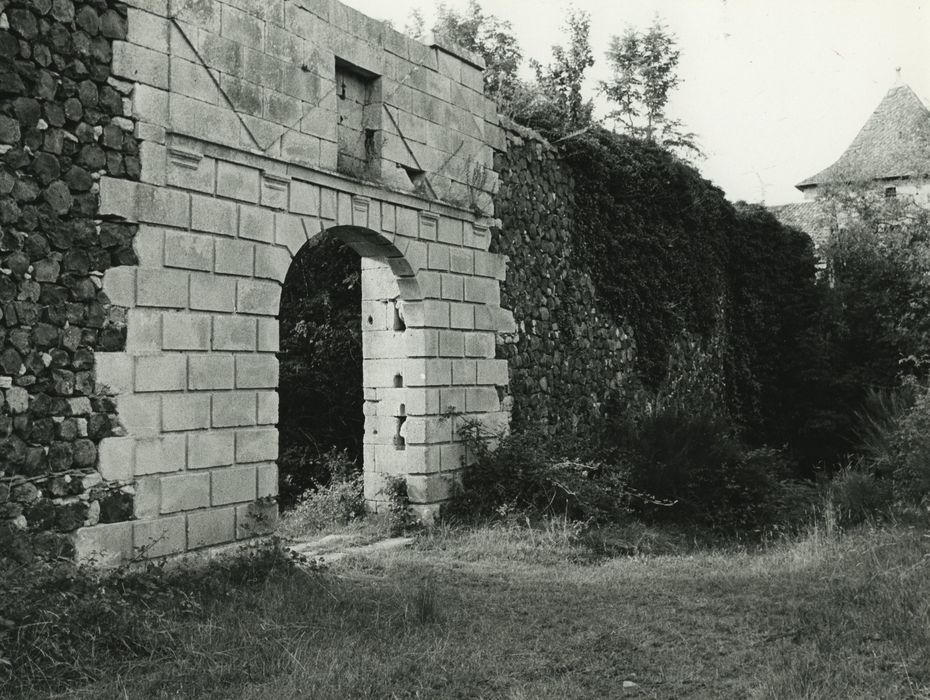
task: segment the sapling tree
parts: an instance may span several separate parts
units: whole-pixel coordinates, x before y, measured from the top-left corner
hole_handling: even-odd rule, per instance
[[[611,71],[610,79],[601,82],[601,89],[614,108],[607,116],[624,132],[634,137],[658,144],[675,152],[702,155],[694,133],[686,130],[681,120],[671,118],[667,111],[670,96],[679,85],[678,67],[680,56],[676,38],[657,16],[650,27],[644,32],[628,26],[622,35],[612,37],[606,55]]]

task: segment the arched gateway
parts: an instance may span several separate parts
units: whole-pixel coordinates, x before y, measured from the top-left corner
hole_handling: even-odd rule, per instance
[[[513,316],[498,306],[506,259],[489,251],[490,197],[496,182],[491,147],[500,139],[493,106],[483,95],[480,62],[436,44],[426,47],[332,0],[170,1],[130,1],[128,42],[115,42],[113,74],[135,81],[130,98],[141,139],[142,182],[101,178],[99,215],[139,223],[135,244],[139,266],[111,268],[104,277],[104,289],[113,303],[126,308],[126,352],[96,354],[97,389],[113,395],[125,435],[105,438],[99,448],[99,471],[104,480],[134,486],[133,520],[84,528],[77,534],[78,555],[159,556],[232,542],[270,530],[276,514],[277,456],[278,313],[282,283],[296,251],[322,232],[331,231],[362,255],[366,498],[375,505],[381,499],[384,474],[405,475],[414,508],[428,516],[447,498],[464,462],[449,410],[497,425],[507,424],[498,389],[508,382],[506,362],[495,359],[495,333],[513,325]]]

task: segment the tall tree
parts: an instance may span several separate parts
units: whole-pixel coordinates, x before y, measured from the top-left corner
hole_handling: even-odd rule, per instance
[[[622,36],[612,36],[606,56],[612,72],[610,79],[601,83],[601,90],[616,107],[608,116],[629,135],[681,152],[689,152],[693,155],[701,155],[694,132],[686,131],[681,121],[668,117],[667,110],[670,95],[681,83],[677,72],[680,55],[676,38],[657,16],[645,33],[628,26]]]
[[[583,96],[583,84],[586,70],[594,65],[593,53],[590,44],[590,15],[586,12],[571,8],[567,15],[564,28],[569,40],[567,48],[557,45],[552,47],[552,60],[546,67],[535,61],[531,62],[540,89],[557,111],[556,117],[564,131],[583,128],[592,122],[593,102]]]

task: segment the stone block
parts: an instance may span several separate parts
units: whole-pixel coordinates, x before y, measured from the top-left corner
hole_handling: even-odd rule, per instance
[[[443,299],[455,301],[462,301],[464,297],[464,278],[459,275],[441,273],[441,295]]]
[[[292,261],[292,256],[288,249],[276,246],[258,245],[255,251],[255,277],[275,280],[283,284]]]
[[[210,474],[204,473],[188,473],[180,475],[161,478],[161,512],[165,514],[205,507],[210,505],[210,497],[211,481]]]
[[[270,243],[274,241],[274,213],[262,207],[240,205],[239,236],[242,238]]]
[[[215,272],[225,274],[243,276],[251,276],[254,271],[254,244],[250,242],[236,239],[218,239],[216,243]]]
[[[461,331],[449,330],[439,330],[440,350],[440,355],[444,357],[464,357],[464,346],[465,340],[464,335]]]
[[[289,191],[289,181],[288,179],[275,176],[269,173],[264,173],[261,179],[261,206],[268,208],[282,210],[288,209]]]
[[[500,411],[500,400],[496,389],[492,387],[467,387],[465,390],[465,411],[472,413],[483,413]]]
[[[279,483],[278,474],[278,465],[273,463],[261,464],[257,465],[257,498],[268,498],[277,496]]]
[[[153,520],[139,521],[133,522],[133,557],[156,558],[182,552],[186,549],[186,519],[183,515]]]
[[[476,364],[479,361],[464,359],[466,360],[452,360],[452,383],[458,385],[471,385],[475,384],[477,375]]]
[[[137,305],[142,306],[183,309],[188,306],[188,273],[178,270],[140,268],[137,272]]]
[[[187,393],[183,394],[170,394],[162,396],[162,429],[167,432],[203,429],[210,427],[211,419],[211,396],[206,393]]]
[[[225,101],[215,80],[200,62],[191,62],[172,55],[170,59],[171,91],[214,105],[222,105]]]
[[[133,246],[139,260],[139,267],[160,268],[164,263],[164,240],[166,228],[149,225],[140,225],[133,241]]]
[[[187,384],[187,357],[183,354],[177,353],[142,356],[136,357],[135,376],[135,392],[180,391],[185,389]]]
[[[216,428],[251,426],[256,424],[256,393],[249,391],[230,391],[228,392],[219,392],[213,395],[212,408],[212,426]]]
[[[232,465],[235,460],[235,431],[214,431],[191,433],[188,437],[188,469],[197,469],[217,467]]]
[[[192,152],[177,147],[173,147],[167,150],[166,175],[167,184],[184,189],[195,190],[206,193],[213,194],[215,187],[215,176],[216,162],[213,158],[203,157],[200,153]]]
[[[209,236],[178,231],[168,230],[165,234],[164,244],[165,266],[169,267],[192,270],[211,271],[213,263],[213,239]]]
[[[198,548],[216,545],[234,541],[235,537],[235,508],[217,508],[188,513],[187,518],[187,536],[188,548],[192,550]]]
[[[130,307],[135,305],[135,269],[130,267],[116,267],[108,269],[104,274],[103,281],[103,289],[112,304],[119,306]]]
[[[454,302],[450,304],[450,327],[456,329],[469,330],[475,328],[475,306],[470,304]]]
[[[319,186],[298,180],[292,180],[290,187],[290,196],[289,211],[295,214],[315,217],[319,217],[320,213],[320,190]]]
[[[141,439],[136,442],[135,449],[135,476],[143,476],[151,474],[175,472],[183,470],[186,465],[186,437],[182,434],[173,434],[154,438]]]
[[[209,350],[211,345],[211,316],[202,314],[169,313],[164,315],[162,324],[163,332],[163,338],[162,345],[165,350]]]
[[[270,353],[260,354],[240,354],[236,356],[236,385],[237,389],[264,388],[276,388],[278,384],[278,361],[276,356]]]
[[[306,221],[314,221],[301,217],[284,213],[276,213],[275,218],[275,242],[280,246],[286,247],[290,252],[292,256],[296,254],[312,236],[316,234],[316,231],[308,231]]]
[[[98,213],[102,216],[109,216],[120,217],[128,221],[137,221],[136,199],[139,185],[131,181],[109,177],[101,177],[99,183],[99,202]]]
[[[256,319],[244,316],[228,315],[216,315],[213,320],[213,350],[252,351],[256,350],[257,330]]]
[[[169,100],[167,91],[144,84],[136,84],[132,94],[132,116],[136,119],[162,126],[167,126],[169,118]]]
[[[242,464],[247,463],[272,461],[278,458],[278,432],[276,428],[262,428],[251,430],[240,430],[236,432],[236,462]]]
[[[223,4],[221,8],[221,36],[253,49],[262,50],[263,46],[263,23],[261,19],[255,16],[241,11],[229,5]]]
[[[453,412],[462,413],[466,411],[466,389],[461,387],[444,387],[439,389],[440,395],[440,403],[442,412]]]
[[[465,300],[471,302],[496,306],[500,306],[500,293],[499,284],[496,279],[487,279],[471,277],[465,277]]]
[[[136,191],[136,198],[135,209],[138,220],[144,223],[161,224],[178,228],[187,228],[190,223],[190,195],[185,192],[145,184],[139,185]]]
[[[133,525],[129,522],[119,522],[80,528],[76,533],[74,542],[76,563],[85,564],[95,567],[107,567],[118,566],[131,558],[133,551]]]
[[[134,355],[146,354],[161,351],[162,335],[162,314],[161,310],[139,307],[141,308],[129,309],[127,316],[127,338],[126,347],[127,353]]]
[[[112,47],[113,54],[112,69],[114,75],[136,82],[167,90],[169,86],[169,63],[167,54],[124,41],[114,41]]]
[[[279,417],[279,395],[277,391],[268,391],[264,392],[259,392],[257,396],[257,423],[260,425],[273,425],[278,423]]]
[[[460,248],[452,248],[450,251],[450,271],[459,274],[470,275],[474,273],[473,254],[471,250]]]
[[[95,358],[96,382],[96,391],[113,395],[124,394],[133,390],[133,358],[125,353],[98,353]]]
[[[127,12],[127,42],[165,54],[169,53],[169,30],[170,22],[163,15],[159,16],[130,6]]]
[[[237,311],[240,313],[257,314],[269,316],[277,316],[280,303],[281,284],[275,282],[253,280],[237,280]]]
[[[217,353],[212,353],[204,355],[198,354],[188,356],[189,369],[188,388],[195,391],[232,389],[234,385],[235,372],[233,355]]]
[[[102,478],[107,481],[129,482],[133,479],[134,439],[125,437],[110,437],[102,439],[98,448],[98,470]]]
[[[263,352],[279,352],[279,325],[277,319],[261,318],[258,321],[258,351]]]
[[[259,190],[260,170],[222,160],[217,162],[216,189],[218,195],[242,201],[257,203],[259,198]]]
[[[447,500],[453,495],[456,482],[454,474],[432,474],[428,475],[408,475],[407,480],[408,496],[412,504],[437,503]]]
[[[133,504],[133,517],[140,520],[159,517],[161,510],[161,489],[160,476],[148,476],[136,480],[134,485]]]
[[[129,435],[135,438],[154,437],[161,433],[161,396],[152,392],[144,394],[131,394],[119,397],[117,403],[119,419]]]
[[[495,338],[493,333],[485,333],[476,332],[465,334],[465,356],[470,357],[493,359],[496,351]]]
[[[509,383],[508,369],[506,360],[488,359],[486,360],[477,360],[477,384],[492,385],[504,386]]]
[[[238,230],[238,208],[234,202],[200,195],[192,195],[192,213],[191,226],[194,230],[214,233],[227,236],[234,236]]]
[[[223,277],[211,274],[192,273],[190,279],[190,309],[223,312],[233,312],[235,308],[235,279],[230,277]]]
[[[226,505],[237,503],[249,502],[255,500],[257,483],[256,474],[256,468],[252,466],[222,468],[211,473],[212,483],[212,505]]]
[[[253,503],[236,506],[236,533],[237,539],[244,539],[270,533],[274,531],[278,518],[278,503],[261,501]]]
[[[440,271],[448,271],[450,264],[450,248],[445,245],[437,243],[430,243],[428,246],[428,269]]]

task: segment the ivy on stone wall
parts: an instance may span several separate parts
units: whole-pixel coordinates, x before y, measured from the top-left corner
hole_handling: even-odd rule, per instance
[[[752,440],[782,445],[800,432],[816,411],[812,395],[820,367],[806,352],[816,353],[817,296],[812,248],[807,236],[783,227],[761,207],[735,206],[690,166],[655,145],[596,129],[555,149],[527,129],[509,127],[509,152],[498,154],[501,187],[495,204],[503,226],[494,233],[493,246],[510,257],[507,279],[502,288],[502,304],[513,309],[520,329],[516,337],[499,339],[498,354],[509,359],[516,426],[583,421],[586,410],[614,399],[629,399],[623,391],[656,391],[690,383],[689,377],[669,377],[670,372],[687,373],[695,358],[681,354],[689,346],[717,376],[700,379],[714,390],[705,393],[746,430]],[[688,386],[688,393],[698,395],[700,388]]]
[[[124,349],[125,329],[119,309],[112,308],[101,289],[102,275],[109,267],[137,263],[132,247],[135,226],[97,219],[99,176],[139,179],[140,164],[133,123],[123,105],[131,85],[110,79],[113,40],[126,38],[127,6],[111,0],[34,0],[0,2],[0,553],[26,560],[35,553],[58,554],[68,551],[71,532],[84,525],[125,520],[133,513],[130,488],[104,483],[96,469],[99,440],[120,430],[113,400],[95,392],[94,353]]]

